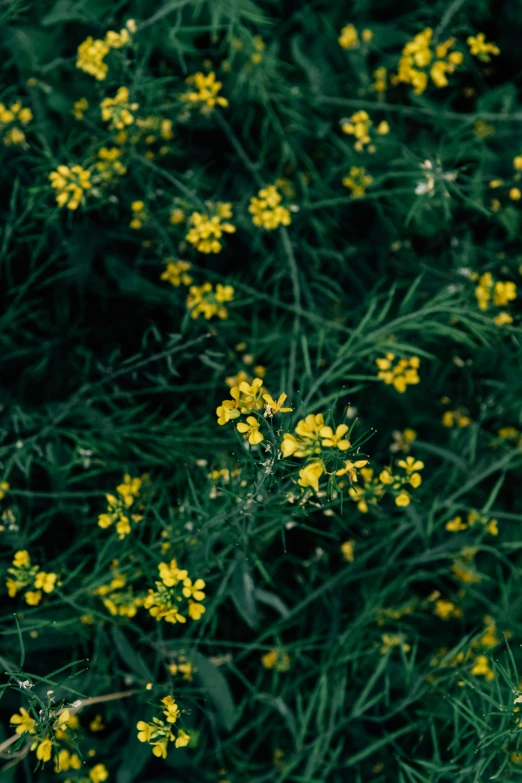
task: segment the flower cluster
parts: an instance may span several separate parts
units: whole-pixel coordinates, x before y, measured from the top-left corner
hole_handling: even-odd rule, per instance
[[[455,427],[460,428],[464,428],[470,425],[472,421],[466,409],[461,408],[453,410],[448,410],[444,412],[441,422],[444,427],[451,428]]]
[[[149,589],[148,594],[144,601],[143,605],[157,621],[164,620],[169,623],[186,623],[188,614],[192,620],[198,620],[206,610],[205,606],[201,603],[205,598],[205,582],[200,577],[193,582],[186,570],[178,568],[176,559],[172,559],[169,563],[161,562],[158,567],[160,580],[155,582],[156,590]]]
[[[344,49],[352,49],[360,47],[359,35],[357,30],[353,24],[349,24],[342,28],[341,33],[338,39],[339,45]],[[373,39],[373,34],[371,30],[365,27],[361,32],[361,38],[364,43],[368,43]]]
[[[133,20],[129,20],[126,27],[118,33],[114,31],[108,31],[104,39],[94,39],[90,36],[78,46],[76,67],[92,76],[99,81],[104,80],[108,72],[108,65],[103,61],[111,49],[118,49],[130,43],[131,39],[130,32],[136,31],[136,26]]]
[[[101,147],[97,153],[97,161],[95,167],[100,181],[109,182],[127,173],[127,167],[121,162],[122,150],[117,147]]]
[[[300,469],[298,483],[303,488],[311,487],[315,492],[319,492],[319,479],[324,474],[339,476],[348,475],[350,482],[358,482],[357,471],[369,464],[367,459],[358,459],[358,449],[353,448],[350,440],[346,437],[349,433],[349,427],[345,424],[338,425],[334,430],[331,426],[325,425],[323,414],[309,414],[306,418],[298,422],[293,434],[288,432],[284,433],[281,449],[284,458],[292,456],[306,460],[305,466]],[[348,452],[357,459],[345,459]]]
[[[109,129],[123,130],[135,122],[135,117],[133,113],[139,108],[138,102],[130,102],[129,89],[125,86],[118,88],[114,98],[107,97],[103,99],[100,104],[101,115],[104,122],[109,122]]]
[[[42,571],[38,565],[31,565],[31,560],[27,550],[20,550],[15,553],[12,563],[12,567],[6,570],[13,576],[6,579],[6,585],[9,597],[14,597],[22,590],[26,590],[24,596],[25,600],[28,605],[35,606],[39,604],[42,598],[42,593],[49,594],[55,589],[58,577],[56,573]],[[26,589],[31,586],[31,590]]]
[[[123,483],[116,487],[116,495],[107,493],[106,498],[108,505],[107,512],[99,515],[98,520],[98,526],[104,529],[109,527],[116,523],[116,531],[120,540],[126,537],[131,531],[130,519],[136,524],[143,518],[142,515],[132,512],[132,508],[140,494],[140,490],[143,482],[143,478],[131,478],[131,475],[125,474]]]
[[[392,433],[393,441],[389,448],[392,453],[400,452],[407,453],[410,451],[411,445],[417,438],[417,432],[411,428],[407,428],[403,431],[395,430]]]
[[[343,186],[349,189],[353,198],[360,198],[364,197],[366,190],[373,182],[373,177],[366,173],[366,169],[363,167],[351,167],[348,175],[343,178],[342,181]]]
[[[219,94],[222,86],[222,82],[216,80],[216,76],[213,71],[206,75],[201,72],[197,72],[186,79],[186,83],[192,88],[179,96],[182,101],[198,108],[201,114],[208,115],[212,113],[216,106],[227,107],[229,101]]]
[[[191,267],[191,264],[182,260],[174,261],[174,259],[166,259],[166,268],[160,278],[168,282],[175,287],[179,287],[182,285],[188,286],[192,283],[193,279],[188,273]]]
[[[131,203],[131,207],[132,217],[129,223],[129,227],[134,230],[141,230],[143,226],[148,220],[148,214],[144,202],[140,200],[136,200]]]
[[[498,520],[489,518],[487,515],[481,513],[474,509],[473,509],[468,512],[466,522],[464,522],[461,515],[457,515],[446,523],[445,528],[450,532],[460,532],[473,527],[476,525],[481,525],[486,532],[494,536],[497,536],[499,532],[498,527]]]
[[[58,738],[68,739],[67,729],[79,724],[76,716],[70,714],[69,708],[52,708],[49,694],[54,692],[49,690],[48,697],[49,701],[47,706],[33,712],[33,718],[24,707],[20,708],[20,712],[11,716],[10,723],[16,727],[15,732],[19,735],[29,734],[31,738],[30,749],[35,751],[37,760],[44,764],[50,760]],[[77,768],[75,759],[62,754],[61,758],[65,766],[68,762],[70,767]],[[56,755],[56,764],[60,762],[60,754]],[[97,783],[96,778],[91,778],[92,782]]]
[[[218,425],[224,425],[234,419],[238,418],[242,415],[246,415],[246,421],[237,423],[236,428],[251,445],[258,445],[265,439],[260,430],[260,426],[262,419],[248,414],[257,413],[264,409],[264,417],[271,417],[277,413],[291,412],[293,408],[283,407],[288,395],[282,393],[276,402],[263,386],[262,378],[255,378],[251,384],[246,381],[241,381],[238,386],[232,386],[230,392],[232,399],[222,401],[221,405],[216,410]]]
[[[191,318],[196,319],[201,315],[208,320],[214,316],[224,319],[228,318],[228,312],[227,308],[223,306],[225,302],[229,302],[233,300],[234,294],[234,288],[230,285],[217,284],[215,290],[210,282],[206,282],[199,286],[190,286],[189,293],[186,303],[191,315]]]
[[[190,228],[186,236],[186,240],[191,244],[200,252],[207,254],[218,253],[222,250],[223,246],[221,239],[224,233],[235,233],[236,228],[231,222],[223,222],[232,217],[231,203],[218,202],[215,207],[211,204],[206,205],[212,210],[208,213],[193,212],[189,219]]]
[[[412,356],[408,359],[396,359],[395,353],[388,353],[383,357],[374,361],[379,370],[376,376],[389,385],[393,385],[396,390],[402,394],[406,391],[406,387],[417,384],[420,380],[418,371],[420,364],[420,360],[418,356]]]
[[[489,62],[491,59],[491,55],[496,56],[500,54],[500,50],[496,44],[486,41],[484,33],[479,33],[475,36],[469,36],[466,41],[469,47],[471,54],[483,62]]]
[[[127,579],[125,575],[117,570],[119,563],[116,558],[111,564],[110,569],[113,575],[109,584],[101,585],[93,590],[93,595],[100,596],[105,607],[112,616],[120,616],[131,618],[135,616],[139,607],[143,606],[144,600],[144,596],[135,596],[133,590],[132,586],[127,586]]]
[[[362,110],[354,113],[348,120],[344,120],[341,125],[341,129],[344,133],[355,137],[354,148],[357,152],[361,152],[365,150],[371,153],[375,152],[376,148],[373,142],[370,134],[373,123],[366,111]],[[376,134],[380,136],[388,134],[390,129],[387,121],[381,121],[377,126],[375,130]]]
[[[33,118],[32,111],[28,108],[23,106],[21,101],[17,101],[7,107],[2,103],[0,103],[0,132],[3,142],[7,146],[25,143],[25,134],[22,128],[28,124]]]
[[[422,94],[428,85],[429,77],[438,88],[446,87],[448,83],[447,75],[453,73],[463,60],[463,54],[459,51],[450,51],[455,46],[456,38],[450,38],[436,46],[434,53],[430,47],[433,35],[432,28],[426,28],[405,45],[399,62],[398,71],[394,79],[394,83],[407,83],[412,85],[415,94]]]
[[[90,171],[84,169],[79,165],[68,166],[64,165],[59,165],[56,170],[50,173],[49,178],[51,183],[51,187],[57,191],[56,198],[56,202],[60,208],[65,207],[73,211],[77,209],[83,200],[84,192],[88,190],[92,187]]]
[[[261,661],[264,667],[268,669],[275,669],[279,672],[287,672],[290,668],[291,662],[289,654],[286,651],[278,649],[273,649],[262,656]]]
[[[151,723],[140,721],[137,723],[138,735],[138,741],[150,744],[154,755],[159,758],[166,758],[167,754],[167,747],[169,742],[173,742],[176,748],[185,747],[190,742],[190,737],[188,733],[181,729],[179,729],[176,737],[171,729],[177,721],[180,715],[180,709],[172,696],[168,695],[160,700],[164,708],[163,713],[165,720],[154,717]]]
[[[357,505],[358,510],[362,513],[367,513],[370,506],[375,506],[379,503],[386,493],[392,493],[395,505],[399,507],[404,507],[410,504],[411,498],[409,488],[418,488],[423,480],[419,472],[424,468],[424,463],[410,456],[404,459],[398,461],[397,466],[404,472],[400,473],[390,467],[384,467],[377,476],[372,468],[364,467],[360,472],[362,482],[356,486],[349,486],[348,493],[350,497]]]
[[[515,283],[508,281],[496,281],[490,272],[486,272],[478,278],[478,284],[475,289],[475,293],[478,305],[480,310],[485,311],[489,309],[491,305],[497,308],[503,308],[508,306],[510,301],[516,300],[517,295],[517,291]],[[512,317],[506,310],[502,310],[492,319],[498,327],[514,322]]]
[[[289,210],[281,205],[282,197],[275,185],[270,185],[259,190],[258,196],[250,199],[249,211],[252,215],[252,222],[257,226],[269,230],[275,230],[281,225],[288,226],[291,222],[291,216]]]

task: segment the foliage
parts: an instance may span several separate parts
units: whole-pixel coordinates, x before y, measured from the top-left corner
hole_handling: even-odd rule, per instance
[[[0,526],[2,582],[1,780],[145,783],[155,781],[457,783],[522,776],[520,740],[521,501],[515,488],[522,471],[521,361],[519,304],[522,149],[515,130],[522,116],[518,51],[522,14],[519,5],[455,0],[349,3],[231,0],[0,2],[3,63],[0,144],[4,186],[0,198],[1,330]]]

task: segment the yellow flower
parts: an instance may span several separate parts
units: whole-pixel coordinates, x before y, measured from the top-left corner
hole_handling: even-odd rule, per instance
[[[89,727],[92,732],[96,732],[101,731],[105,729],[105,727],[103,723],[101,715],[97,714],[94,719],[90,722]]]
[[[93,76],[100,81],[105,79],[108,71],[108,67],[103,60],[110,50],[109,45],[102,40],[95,40],[90,36],[78,46],[76,67],[81,70]]]
[[[411,474],[424,468],[424,464],[422,461],[418,460],[411,456],[409,456],[404,459],[398,461],[398,466],[406,470],[407,474]]]
[[[291,216],[289,210],[280,204],[282,197],[275,185],[270,185],[259,190],[258,196],[250,199],[249,211],[252,215],[252,222],[257,226],[269,230],[276,230],[280,225],[287,226],[291,224]]]
[[[104,122],[109,122],[109,129],[123,130],[134,123],[135,119],[133,112],[139,108],[138,104],[129,100],[129,91],[127,87],[123,86],[118,89],[114,98],[104,98],[100,104],[101,115]]]
[[[342,28],[341,33],[338,39],[340,46],[345,49],[350,49],[359,47],[359,42],[358,33],[356,29],[353,24],[349,24]]]
[[[206,607],[202,604],[190,600],[189,602],[188,609],[189,615],[191,619],[196,621],[199,620],[206,610]]]
[[[325,472],[324,464],[319,459],[308,464],[299,470],[299,475],[298,484],[305,488],[312,487],[316,493],[319,491],[319,478]]]
[[[223,302],[232,301],[234,294],[234,289],[231,285],[224,286],[218,283],[214,292],[212,284],[207,282],[200,286],[191,286],[189,290],[189,294],[186,301],[187,307],[191,312],[191,316],[193,319],[197,318],[201,315],[208,320],[216,315],[222,319],[228,318],[228,309],[222,306]]]
[[[330,426],[323,426],[320,430],[319,434],[322,439],[322,447],[328,447],[337,448],[342,451],[349,449],[351,445],[349,440],[342,438],[348,431],[348,425],[342,424],[336,427],[335,434]]]
[[[45,763],[49,761],[51,757],[52,749],[52,743],[50,738],[47,737],[41,741],[36,741],[31,745],[31,749],[36,749],[36,755],[37,759]]]
[[[277,413],[293,412],[293,409],[289,407],[283,407],[284,403],[287,398],[287,394],[283,393],[280,395],[277,401],[274,400],[271,395],[267,393],[262,395],[265,402],[265,416],[272,416]]]
[[[178,705],[174,700],[172,696],[168,695],[161,700],[162,703],[166,708],[163,713],[166,717],[168,723],[175,723],[180,715],[180,711]]]
[[[213,112],[216,106],[227,107],[229,102],[223,97],[219,95],[222,85],[221,81],[216,81],[216,74],[212,71],[206,75],[201,72],[190,75],[186,80],[187,85],[195,88],[180,95],[180,100],[199,108],[200,113],[204,115],[208,115]]]
[[[31,606],[35,606],[39,604],[41,600],[42,596],[41,591],[27,591],[24,597],[27,604]]]
[[[410,497],[403,489],[395,498],[395,504],[399,507],[405,507],[409,505],[411,501]]]
[[[341,549],[344,559],[349,562],[354,562],[354,552],[355,540],[349,540],[341,544]]]
[[[262,656],[261,661],[264,667],[268,669],[276,668],[276,670],[282,672],[287,671],[290,667],[290,656],[285,651],[273,649]]]
[[[0,483],[0,500],[4,498],[10,487],[10,485],[7,481],[3,481],[1,482]]]
[[[191,284],[193,279],[187,272],[191,267],[190,263],[180,260],[176,262],[169,260],[167,263],[166,270],[161,274],[161,279],[167,281],[172,285],[176,287],[183,285],[187,286]]]
[[[21,707],[20,710],[20,714],[15,714],[11,716],[10,723],[17,726],[15,732],[20,735],[25,733],[36,734],[36,722],[29,714],[25,708]]]
[[[445,599],[440,599],[436,601],[435,606],[434,613],[442,619],[447,620],[453,618],[457,618],[462,615],[462,611],[451,602]]]
[[[30,558],[29,554],[27,550],[20,550],[15,553],[12,563],[17,568],[30,567],[31,563],[30,562]]]
[[[71,768],[76,770],[81,769],[82,763],[79,757],[76,753],[71,753],[66,749],[62,748],[55,758],[55,773],[67,771]]]
[[[91,175],[90,171],[84,169],[78,165],[74,165],[70,167],[65,165],[59,165],[56,170],[50,173],[49,178],[52,188],[57,191],[56,198],[56,203],[60,208],[65,207],[70,210],[74,211],[79,207],[83,200],[84,192],[92,187],[90,179]]]
[[[47,573],[42,571],[42,572],[37,573],[35,580],[34,585],[36,589],[42,589],[44,593],[49,593],[54,590],[57,577],[57,573]]]
[[[264,437],[259,430],[260,423],[254,416],[248,416],[246,422],[239,422],[236,426],[237,430],[246,437],[251,445],[257,445],[263,441]]]
[[[94,766],[89,772],[89,776],[91,783],[103,783],[109,778],[109,774],[104,764],[100,763]]]
[[[143,721],[139,721],[137,724],[138,733],[137,737],[140,742],[149,742],[151,737],[154,730],[154,727],[147,723]]]
[[[396,634],[383,634],[381,638],[383,643],[380,649],[381,654],[385,654],[389,652],[392,648],[396,647],[400,647],[403,652],[408,652],[411,648],[409,644],[405,643],[402,635]]]
[[[203,591],[205,587],[205,583],[203,579],[199,578],[193,583],[191,579],[187,577],[184,579],[183,584],[184,586],[182,591],[184,596],[187,598],[193,598],[197,601],[201,601],[205,599],[205,594]]]
[[[486,680],[490,681],[494,679],[495,675],[489,664],[488,658],[484,655],[479,655],[476,659],[470,673],[474,676],[484,676]]]
[[[348,175],[342,179],[343,186],[350,189],[352,198],[361,198],[365,195],[366,189],[369,186],[373,183],[373,177],[367,174],[364,167],[351,167]]]
[[[178,748],[187,746],[190,740],[189,734],[179,728],[177,737],[175,741],[175,747]]]
[[[358,482],[357,471],[358,470],[365,467],[368,463],[368,459],[361,459],[354,462],[350,460],[345,461],[344,467],[336,471],[336,476],[348,475],[352,483]]]
[[[445,528],[450,532],[458,532],[464,530],[468,527],[466,523],[462,522],[462,516],[456,516],[451,520],[446,523]]]
[[[153,753],[156,757],[165,759],[167,755],[167,747],[168,739],[166,737],[152,744],[153,749]]]
[[[470,49],[471,54],[484,62],[489,62],[491,58],[490,55],[500,55],[500,49],[493,43],[486,42],[484,33],[478,33],[476,37],[470,35],[467,39],[467,43]]]

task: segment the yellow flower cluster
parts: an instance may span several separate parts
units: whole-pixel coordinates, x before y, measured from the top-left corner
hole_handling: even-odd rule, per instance
[[[89,103],[88,101],[84,96],[73,103],[73,108],[70,113],[77,119],[79,120],[83,119],[85,111],[89,108]]]
[[[246,415],[246,421],[237,423],[236,428],[251,445],[258,445],[265,439],[259,428],[262,420],[259,412],[264,409],[264,417],[271,417],[277,413],[291,412],[293,408],[283,407],[288,395],[282,393],[276,402],[263,386],[262,378],[255,378],[251,384],[246,381],[240,382],[239,386],[233,386],[230,391],[232,399],[222,401],[221,405],[216,410],[218,425],[224,425],[230,421],[244,415],[256,412],[259,418],[251,415]]]
[[[429,77],[438,89],[447,86],[448,82],[447,75],[453,73],[463,60],[463,54],[459,51],[449,51],[455,46],[456,38],[450,38],[436,46],[434,53],[430,47],[432,40],[433,32],[431,28],[426,28],[404,46],[400,60],[397,74],[392,78],[395,84],[403,82],[413,85],[414,94],[422,94],[428,85]]]
[[[168,670],[171,675],[175,676],[179,674],[185,680],[190,682],[193,678],[193,673],[197,672],[197,670],[190,661],[186,659],[183,655],[180,655],[175,662],[168,665]]]
[[[282,197],[275,185],[270,185],[259,190],[258,196],[250,199],[249,211],[252,215],[252,222],[257,226],[269,230],[275,230],[281,225],[288,226],[291,222],[291,216],[289,210],[281,205]]]
[[[156,590],[150,589],[143,605],[157,621],[164,620],[169,623],[186,623],[188,614],[192,620],[198,620],[206,610],[205,606],[201,603],[205,598],[205,582],[200,577],[193,582],[186,570],[178,568],[176,559],[172,559],[169,563],[162,562],[158,566],[160,581],[155,582]]]
[[[65,165],[59,165],[56,170],[50,173],[49,178],[51,183],[51,187],[57,191],[56,198],[56,202],[60,208],[65,206],[70,210],[77,210],[83,199],[84,192],[92,187],[90,171],[84,169],[79,165],[74,165],[70,167]]]
[[[454,410],[445,411],[442,417],[442,425],[448,428],[458,427],[459,428],[464,428],[470,425],[472,421],[465,409],[458,409]]]
[[[73,724],[78,725],[78,719],[70,714],[69,709],[40,709],[37,717],[34,718],[22,707],[19,714],[12,715],[10,721],[11,725],[16,726],[15,732],[19,735],[27,733],[34,737],[29,749],[35,750],[37,760],[46,763],[51,759],[53,748],[53,740],[59,737],[67,739],[67,728],[72,728]],[[77,769],[76,760],[68,754],[66,756],[62,754],[61,758],[64,764],[68,763],[70,767]],[[92,783],[97,783],[96,778],[91,778]],[[58,765],[60,758],[60,753],[56,759]]]
[[[143,226],[148,220],[148,214],[144,202],[140,200],[136,200],[131,203],[132,218],[129,223],[129,227],[134,230],[140,230]]]
[[[395,506],[404,507],[410,505],[411,497],[406,487],[418,488],[422,482],[420,472],[424,467],[424,463],[410,456],[397,462],[398,467],[404,470],[403,475],[393,471],[391,467],[385,467],[377,476],[372,468],[364,467],[360,472],[362,480],[362,485],[348,487],[348,493],[352,501],[356,502],[358,510],[362,513],[367,513],[370,505],[377,505],[387,492],[391,492],[394,497]]]
[[[488,310],[491,304],[495,307],[500,308],[508,306],[510,301],[516,300],[517,294],[517,289],[515,283],[508,281],[495,281],[490,272],[486,272],[479,277],[475,293],[480,310],[484,311]],[[494,323],[499,327],[513,322],[512,316],[506,311],[502,310],[493,319]]]
[[[339,476],[348,475],[351,482],[357,482],[357,471],[369,464],[367,459],[344,460],[347,451],[352,451],[351,456],[358,456],[349,439],[345,437],[349,432],[348,426],[344,424],[338,425],[335,430],[324,423],[324,414],[309,414],[306,418],[298,422],[293,434],[288,432],[284,433],[281,449],[284,458],[293,456],[299,459],[306,459],[307,463],[299,472],[298,484],[304,488],[311,487],[315,492],[319,492],[319,479],[324,474]]]
[[[176,748],[185,747],[190,742],[190,735],[180,728],[176,737],[171,729],[180,716],[180,711],[178,706],[172,696],[168,695],[160,701],[164,707],[163,713],[165,720],[154,717],[151,723],[140,721],[137,723],[138,735],[138,741],[150,744],[154,755],[159,758],[166,758],[167,754],[167,747],[169,742],[174,742]]]
[[[104,39],[94,39],[90,36],[78,46],[76,67],[92,76],[100,81],[105,79],[108,71],[108,65],[103,61],[111,49],[118,49],[130,43],[131,37],[128,30],[135,30],[135,24],[130,20],[126,28],[124,28],[118,33],[114,31],[108,31]]]
[[[228,312],[227,308],[223,306],[225,302],[229,302],[233,300],[234,294],[234,288],[230,285],[223,285],[219,283],[216,285],[215,292],[212,283],[206,282],[199,286],[190,286],[189,293],[186,303],[191,315],[191,318],[196,319],[201,315],[208,320],[214,316],[224,319],[228,318]]]
[[[42,598],[42,592],[49,595],[55,588],[58,577],[56,573],[52,572],[44,572],[36,565],[32,566],[29,554],[26,550],[20,550],[15,553],[12,563],[12,567],[6,570],[13,576],[6,579],[6,585],[9,597],[14,597],[21,591],[32,585],[33,590],[27,590],[24,595],[25,600],[28,605],[35,606],[39,604]]]
[[[499,532],[498,527],[498,520],[489,518],[487,515],[482,514],[473,508],[467,515],[467,522],[463,521],[462,516],[458,515],[453,518],[446,523],[445,528],[450,532],[459,532],[475,526],[477,524],[481,525],[486,532],[494,536],[497,536]]]
[[[486,41],[484,33],[479,33],[475,36],[469,36],[467,39],[467,43],[469,47],[471,54],[483,62],[489,62],[491,59],[491,54],[496,56],[500,54],[500,49],[494,43]]]
[[[183,93],[179,96],[182,101],[198,108],[201,114],[208,115],[213,112],[216,106],[227,107],[229,101],[219,94],[222,86],[222,82],[216,80],[215,72],[211,72],[207,75],[201,72],[197,72],[186,79],[186,83],[193,88],[187,92]]]
[[[0,103],[0,132],[2,136],[3,143],[8,146],[25,143],[25,134],[22,128],[28,124],[34,117],[30,109],[22,105],[21,101],[16,101],[7,108],[3,103]]]
[[[376,148],[371,138],[370,134],[373,123],[366,111],[362,110],[353,114],[349,120],[344,120],[341,125],[341,128],[344,133],[355,137],[354,148],[357,152],[361,152],[365,150],[371,153],[375,152]],[[389,124],[385,121],[381,121],[375,130],[376,134],[380,136],[388,134],[390,129]]]
[[[161,274],[161,279],[166,281],[175,287],[178,287],[182,285],[188,286],[192,283],[193,279],[188,273],[191,267],[191,264],[182,260],[174,261],[174,259],[166,259],[166,270]]]
[[[385,94],[388,84],[388,70],[384,67],[378,67],[373,73],[374,82],[372,86],[372,90],[376,92],[381,96]]]
[[[97,153],[97,161],[95,166],[99,179],[103,181],[108,182],[127,173],[127,169],[120,159],[122,156],[122,150],[117,147],[102,147]]]
[[[268,669],[275,669],[279,672],[287,672],[290,668],[291,662],[290,657],[285,650],[272,649],[261,657],[261,661],[264,667]]]
[[[350,189],[352,198],[359,198],[364,197],[367,186],[368,188],[373,182],[373,177],[367,174],[365,167],[351,167],[348,176],[345,176],[342,180],[343,187]]]
[[[200,252],[207,254],[218,253],[222,250],[223,246],[221,239],[224,233],[235,233],[236,228],[231,222],[221,222],[232,217],[231,203],[218,202],[214,208],[212,204],[208,205],[211,210],[210,213],[193,212],[189,219],[190,228],[186,236],[186,240],[195,247]]]
[[[411,649],[411,646],[405,642],[404,636],[401,634],[384,634],[381,636],[382,644],[380,648],[380,653],[384,655],[391,651],[394,648],[398,647],[405,653]]]
[[[393,442],[388,449],[393,453],[400,451],[407,454],[410,450],[411,444],[417,439],[417,434],[412,428],[406,428],[403,432],[396,430],[392,432]]]
[[[466,649],[450,655],[446,648],[441,648],[431,661],[431,666],[443,669],[450,667],[455,668],[465,666],[470,666],[469,673],[473,676],[484,676],[486,680],[490,681],[494,679],[494,672],[484,651],[495,647],[500,643],[494,619],[490,616],[484,616],[485,629],[478,638],[474,639]],[[451,619],[451,617],[461,617],[461,612],[452,603],[443,599],[438,602],[441,606],[441,612],[435,612],[443,619]],[[430,675],[429,680],[433,682],[434,676]]]
[[[144,601],[144,597],[134,595],[132,587],[126,587],[127,580],[125,574],[118,571],[118,560],[114,560],[109,568],[113,573],[111,580],[108,584],[99,586],[93,590],[93,594],[101,597],[104,605],[112,616],[121,616],[131,618],[135,616],[139,607],[143,606]]]
[[[133,113],[139,108],[139,104],[135,102],[130,102],[129,89],[125,86],[119,87],[114,98],[107,97],[102,100],[100,104],[101,115],[104,122],[109,122],[109,129],[123,130],[135,122],[135,117]]]
[[[352,49],[360,47],[359,35],[357,30],[353,24],[349,24],[342,28],[341,33],[338,39],[339,45],[344,49]],[[368,43],[373,39],[373,34],[371,30],[366,28],[361,31],[361,38],[364,43]]]
[[[414,385],[419,383],[420,379],[418,373],[418,369],[420,365],[420,359],[415,356],[408,359],[404,358],[395,360],[395,354],[388,352],[385,357],[376,359],[376,363],[379,369],[378,376],[386,385],[393,385],[396,390],[400,393],[404,393],[408,385]]]
[[[106,498],[108,505],[107,512],[99,515],[98,520],[98,526],[105,529],[116,523],[116,530],[120,540],[126,537],[131,531],[131,527],[130,520],[137,524],[143,517],[135,513],[130,513],[133,505],[139,496],[143,481],[143,478],[131,478],[131,475],[125,474],[123,483],[116,487],[116,495],[111,494],[107,494]]]

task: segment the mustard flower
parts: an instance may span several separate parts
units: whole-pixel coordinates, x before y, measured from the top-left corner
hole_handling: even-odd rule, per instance
[[[248,416],[246,422],[240,422],[236,424],[237,430],[246,437],[251,445],[257,445],[264,440],[264,436],[259,430],[260,423],[254,416]]]
[[[42,740],[37,740],[31,744],[31,750],[36,750],[36,756],[38,760],[44,763],[48,762],[50,760],[52,752],[52,742],[49,737],[46,737]]]
[[[135,122],[134,112],[140,107],[136,102],[130,102],[129,91],[127,87],[123,86],[118,89],[114,98],[107,97],[102,100],[100,104],[101,115],[104,122],[109,122],[109,129],[123,130]]]
[[[299,470],[299,475],[298,484],[304,488],[311,487],[315,492],[319,492],[319,479],[325,471],[324,463],[320,460],[315,460],[309,463]]]
[[[55,771],[56,773],[68,771],[70,769],[81,769],[82,765],[82,761],[76,753],[70,753],[68,749],[62,748],[55,757]]]
[[[176,288],[182,285],[188,286],[192,283],[193,279],[188,273],[191,267],[190,263],[181,260],[175,261],[172,259],[167,259],[165,271],[161,274],[161,279],[167,281]]]
[[[373,182],[373,178],[367,174],[364,167],[351,167],[350,170],[349,175],[343,178],[342,182],[343,186],[349,189],[353,198],[360,198],[364,197],[366,190]]]
[[[489,62],[491,59],[491,55],[496,56],[500,54],[500,50],[496,44],[486,41],[484,33],[479,33],[475,36],[469,36],[467,39],[467,43],[469,47],[471,54],[483,62]]]
[[[235,293],[233,286],[227,285],[217,284],[215,290],[210,282],[206,282],[201,286],[190,286],[186,303],[191,315],[191,318],[195,319],[202,315],[207,321],[214,316],[225,320],[228,316],[228,309],[222,304],[232,301]]]
[[[103,783],[109,778],[109,774],[104,764],[100,763],[94,766],[89,772],[89,778],[92,783]]]
[[[25,733],[34,734],[36,733],[36,720],[31,717],[25,708],[21,707],[20,710],[20,714],[13,714],[10,719],[10,724],[16,726],[15,732],[20,735]]]
[[[104,41],[99,39],[95,40],[90,36],[78,46],[77,55],[76,67],[81,70],[93,76],[99,81],[103,80],[107,77],[108,67],[104,61],[104,59],[110,50],[110,46]]]
[[[65,207],[73,211],[77,209],[83,201],[84,193],[92,187],[90,171],[84,169],[78,165],[74,165],[70,167],[65,165],[59,165],[56,170],[50,173],[49,178],[51,183],[51,187],[57,191],[56,198],[56,202],[60,208]]]
[[[341,549],[343,556],[346,561],[350,563],[354,561],[354,554],[355,540],[349,540],[341,543]]]
[[[207,213],[193,212],[189,219],[189,230],[186,236],[186,240],[195,247],[198,251],[206,254],[219,253],[223,247],[221,240],[223,234],[227,234],[235,233],[236,227],[227,220],[232,217],[231,203],[219,202],[215,205],[209,204],[211,212]]]
[[[294,410],[289,407],[283,407],[287,397],[287,393],[282,393],[276,402],[269,393],[267,393],[262,395],[263,399],[265,402],[265,417],[270,416],[271,418],[274,414],[279,413],[291,412]]]
[[[191,89],[179,96],[182,101],[198,108],[201,114],[208,115],[212,113],[217,105],[224,108],[228,106],[228,101],[223,96],[219,95],[222,85],[221,81],[217,81],[215,73],[212,71],[206,75],[201,72],[191,75],[186,79],[186,83]]]
[[[270,185],[259,190],[258,196],[250,199],[249,211],[252,215],[252,222],[257,226],[269,230],[276,230],[280,225],[287,226],[291,224],[291,218],[289,210],[281,205],[282,196],[278,191],[275,185]]]
[[[8,146],[15,145],[25,145],[25,134],[23,128],[33,119],[33,115],[30,109],[22,105],[21,101],[15,101],[7,107],[2,103],[0,103],[0,133],[4,135],[2,138],[4,145]]]
[[[414,385],[420,382],[418,371],[420,364],[420,359],[415,356],[409,358],[396,359],[395,355],[389,351],[385,357],[379,358],[375,361],[379,370],[378,376],[384,383],[393,385],[396,390],[400,393],[404,393],[408,385]]]
[[[268,669],[275,669],[280,672],[288,671],[291,662],[290,657],[287,652],[283,650],[273,649],[262,656],[261,661],[264,667]]]

